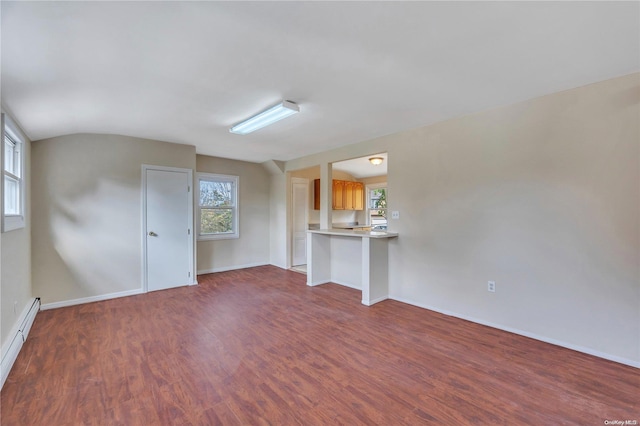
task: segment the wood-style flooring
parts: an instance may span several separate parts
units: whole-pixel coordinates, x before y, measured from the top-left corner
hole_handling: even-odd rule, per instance
[[[199,285],[41,312],[1,392],[0,422],[2,426],[19,425],[404,425],[431,424],[444,425],[488,424],[530,425],[604,425],[606,420],[640,420],[640,370],[393,301],[385,301],[368,308],[360,304],[361,292],[333,284],[309,288],[302,274],[269,266],[200,276]]]

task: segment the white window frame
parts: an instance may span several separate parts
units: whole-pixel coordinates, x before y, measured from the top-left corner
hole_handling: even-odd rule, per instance
[[[387,182],[379,182],[381,183],[370,184],[365,186],[366,192],[366,209],[367,215],[366,220],[368,226],[374,226],[371,222],[371,210],[385,210],[387,213],[387,224],[389,219],[388,214],[388,207],[384,209],[374,209],[370,208],[371,202],[371,191],[376,189],[385,188],[387,197],[388,197],[388,191]]]
[[[2,173],[2,186],[3,188],[1,200],[2,224],[2,232],[7,232],[25,227],[25,201],[27,196],[25,185],[25,141],[26,139],[18,127],[8,115],[2,112],[1,123],[2,148],[1,161],[3,166]],[[19,201],[18,206],[19,210],[18,214],[5,214],[5,177],[10,177],[18,182],[18,193]],[[20,174],[16,175],[5,170],[5,135],[9,137],[15,144],[15,151],[19,156],[17,166]]]
[[[197,173],[197,177],[196,188],[197,192],[196,197],[197,223],[197,237],[198,241],[229,239],[235,239],[239,238],[239,176],[207,173]],[[202,234],[201,227],[202,220],[201,211],[207,209],[200,206],[200,181],[218,181],[232,182],[233,186],[233,191],[232,196],[233,202],[233,206],[227,207],[232,213],[233,233],[206,234]],[[221,207],[217,207],[214,209],[218,209]]]

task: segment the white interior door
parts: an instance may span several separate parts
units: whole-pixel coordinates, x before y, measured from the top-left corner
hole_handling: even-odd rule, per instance
[[[297,178],[292,178],[292,204],[293,208],[292,217],[292,266],[304,265],[307,263],[306,254],[306,243],[308,224],[308,210],[309,200],[308,196],[309,190],[309,184],[307,179]]]
[[[152,291],[181,286],[193,283],[193,277],[192,194],[191,189],[192,183],[191,170],[143,166],[144,198],[144,235],[146,287],[147,291]]]

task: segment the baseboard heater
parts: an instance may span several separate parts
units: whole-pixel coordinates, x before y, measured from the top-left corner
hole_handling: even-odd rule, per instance
[[[17,330],[12,339],[6,348],[2,347],[2,359],[0,365],[0,389],[2,388],[17,357],[27,337],[35,319],[36,315],[40,308],[40,298],[35,298],[28,310],[24,311]]]

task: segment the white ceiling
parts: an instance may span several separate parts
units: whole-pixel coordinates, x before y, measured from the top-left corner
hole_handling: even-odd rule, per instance
[[[634,72],[640,70],[640,3],[632,2],[131,2],[1,2],[2,78],[2,102],[33,140],[80,132],[121,134],[195,145],[198,153],[258,162],[272,159],[287,160],[415,127]],[[229,126],[284,99],[299,103],[301,113],[245,137],[228,133]]]
[[[339,170],[348,173],[355,178],[359,179],[377,176],[387,176],[387,168],[388,160],[387,153],[382,153],[373,155],[332,163],[332,170]],[[381,165],[372,165],[369,160],[372,157],[380,157],[384,159]]]

